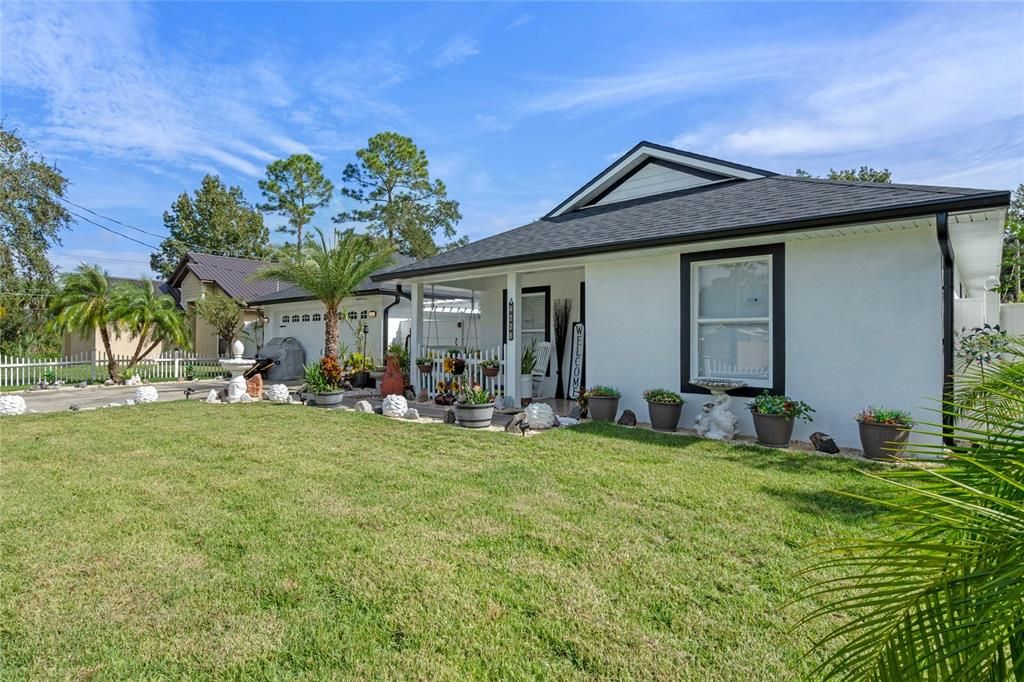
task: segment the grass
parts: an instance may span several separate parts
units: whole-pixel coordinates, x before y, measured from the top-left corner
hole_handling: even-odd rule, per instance
[[[387,420],[382,417],[267,404],[220,406],[185,401],[73,414],[30,415],[0,424],[0,676],[7,678],[419,678],[629,678],[748,680],[804,678],[823,655],[807,649],[824,624],[794,627],[811,604],[786,605],[803,584],[792,575],[806,563],[813,543],[875,528],[872,510],[826,491],[832,487],[864,491],[873,485],[852,462],[595,425],[528,438]]]

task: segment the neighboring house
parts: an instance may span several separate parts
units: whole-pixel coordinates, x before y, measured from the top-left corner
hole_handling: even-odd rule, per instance
[[[919,420],[937,421],[935,409],[953,371],[955,299],[982,296],[989,279],[998,273],[1009,192],[931,186],[832,181],[788,176],[642,141],[542,218],[527,225],[373,276],[377,282],[401,284],[411,297],[413,348],[426,343],[419,303],[432,285],[480,291],[481,347],[504,347],[507,358],[517,358],[530,339],[552,340],[552,303],[557,299],[572,300],[572,319],[585,323],[585,383],[617,386],[624,394],[620,405],[646,418],[643,390],[660,386],[681,391],[687,400],[681,425],[691,427],[707,396],[691,382],[702,377],[740,378],[750,386],[733,394],[750,396],[767,389],[806,401],[817,410],[813,424],[799,424],[794,437],[806,440],[811,431],[826,431],[845,447],[859,444],[853,414],[869,404],[911,409]],[[733,404],[743,433],[753,434],[750,416],[739,398]],[[509,381],[505,390],[517,398],[518,382]],[[552,395],[554,378],[550,376],[543,395]]]
[[[341,308],[342,320],[339,326],[339,343],[350,352],[360,351],[364,342],[362,335],[365,330],[365,351],[380,363],[390,342],[405,343],[411,317],[410,294],[394,284],[377,283],[368,278],[361,283],[351,298],[345,300]],[[266,340],[277,337],[292,337],[298,340],[304,349],[307,363],[323,356],[325,336],[323,317],[325,306],[301,288],[293,286],[249,301],[250,305],[259,307],[267,318]],[[464,298],[465,292],[445,288],[427,292],[426,327],[430,330],[431,344],[441,347],[462,346],[465,339],[463,327],[469,327],[468,320],[474,315]],[[394,256],[395,267],[411,264],[415,260],[405,256]],[[437,298],[436,304],[432,303],[432,295]]]
[[[63,334],[63,357],[89,356],[96,357],[105,353],[104,345],[98,328],[91,334],[84,337],[69,331]],[[111,335],[111,352],[118,357],[132,356],[135,352],[138,342],[137,338],[127,333]],[[110,288],[123,284],[144,285],[146,280],[108,276],[107,281]],[[165,283],[157,282],[161,292],[176,295],[175,291]],[[158,357],[163,350],[162,345],[158,345],[147,357]]]
[[[288,286],[275,280],[262,280],[253,278],[254,274],[269,265],[266,261],[188,252],[175,269],[168,281],[168,285],[176,291],[180,305],[188,312],[200,298],[216,291],[231,297],[244,307],[243,320],[246,326],[242,338],[246,348],[245,355],[250,358],[262,343],[264,332],[259,309],[252,300],[281,291]],[[214,328],[200,318],[189,316],[193,334],[193,351],[201,357],[221,356],[228,352],[225,342],[218,337]]]

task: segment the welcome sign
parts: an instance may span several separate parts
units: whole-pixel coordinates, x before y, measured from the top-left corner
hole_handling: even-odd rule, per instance
[[[571,345],[570,350],[570,368],[568,398],[572,399],[578,399],[581,391],[583,370],[585,335],[585,324],[578,322],[573,324]]]

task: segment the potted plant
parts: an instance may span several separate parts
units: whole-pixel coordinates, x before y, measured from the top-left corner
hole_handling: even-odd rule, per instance
[[[373,369],[373,364],[372,359],[362,353],[356,352],[349,353],[347,364],[351,372],[351,383],[358,388],[366,388],[369,384],[370,374],[368,370]]]
[[[913,422],[909,413],[902,410],[879,407],[868,407],[856,416],[859,426],[860,439],[865,456],[872,459],[887,459],[900,455],[906,444]]]
[[[619,400],[622,394],[614,387],[598,385],[591,388],[583,393],[590,417],[595,421],[613,422],[617,416]]]
[[[520,386],[520,396],[524,405],[532,401],[532,392],[533,372],[536,366],[537,360],[537,351],[536,340],[534,340],[524,349],[521,357]]]
[[[662,431],[675,431],[678,426],[684,401],[680,394],[663,388],[655,388],[644,391],[644,398],[647,402],[652,429]]]
[[[494,400],[492,394],[477,383],[462,392],[455,404],[456,421],[461,426],[467,428],[485,428],[490,426],[493,417],[494,407]]]
[[[341,404],[344,394],[342,369],[336,358],[331,357],[323,357],[319,362],[306,365],[304,369],[304,392],[313,393],[316,406],[323,407],[335,407]]]
[[[377,365],[376,363],[372,363],[372,368],[369,372],[369,376],[376,381],[381,380],[384,376],[386,372],[387,368],[385,365]]]
[[[782,448],[788,447],[796,419],[812,421],[810,415],[814,410],[807,404],[784,395],[774,395],[766,390],[756,397],[748,406],[751,412],[759,444],[767,447]]]
[[[430,375],[433,370],[433,357],[429,355],[427,356],[421,356],[416,358],[416,364],[420,373]]]
[[[484,376],[492,378],[498,375],[500,364],[499,360],[495,359],[487,359],[482,361],[481,361],[479,365]]]

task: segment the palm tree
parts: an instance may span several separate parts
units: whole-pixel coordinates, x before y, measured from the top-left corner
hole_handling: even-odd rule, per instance
[[[138,342],[126,370],[130,369],[162,343],[167,345],[187,348],[190,340],[189,330],[182,312],[173,297],[159,292],[154,282],[148,281],[140,285],[124,284],[114,289],[112,300],[112,314]]]
[[[343,232],[335,230],[330,244],[320,229],[315,229],[318,238],[308,237],[301,254],[289,260],[271,266],[259,272],[256,277],[262,279],[275,279],[301,288],[324,303],[326,310],[324,317],[325,331],[325,357],[337,357],[338,343],[339,306],[358,289],[359,284],[371,274],[388,265],[391,259],[391,249],[369,236],[356,233],[350,229]]]
[[[53,329],[60,333],[71,331],[83,337],[89,336],[99,330],[107,360],[108,376],[115,381],[120,381],[118,365],[111,348],[111,334],[118,335],[123,326],[113,311],[114,288],[110,286],[106,272],[99,267],[82,264],[75,271],[64,276],[61,287],[50,303],[51,323]]]
[[[1024,680],[1024,401],[1019,358],[992,363],[983,375],[967,375],[968,386],[958,394],[967,400],[944,405],[944,413],[959,417],[954,428],[956,447],[941,445],[942,427],[937,424],[924,428],[934,444],[917,445],[912,454],[948,457],[940,465],[909,461],[904,469],[869,475],[892,485],[892,494],[878,499],[860,498],[880,504],[888,511],[882,527],[896,530],[889,538],[870,537],[843,544],[813,568],[840,574],[813,586],[806,596],[826,601],[809,618],[842,618],[841,623],[819,643],[837,647],[820,668],[826,679],[861,680]]]

